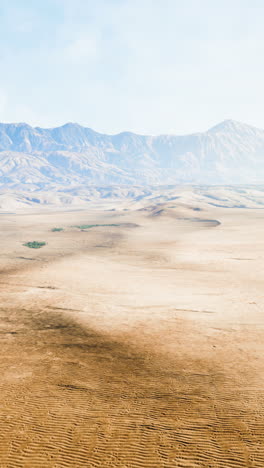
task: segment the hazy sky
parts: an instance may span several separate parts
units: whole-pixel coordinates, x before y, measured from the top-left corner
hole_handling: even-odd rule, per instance
[[[231,118],[264,128],[264,0],[0,0],[0,122],[25,121],[34,125],[50,127],[73,121],[106,133],[115,133],[125,130],[151,134],[166,133],[188,133],[205,130],[219,121]]]

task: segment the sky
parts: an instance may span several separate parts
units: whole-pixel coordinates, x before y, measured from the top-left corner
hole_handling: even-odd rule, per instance
[[[26,122],[34,126],[53,127],[69,122],[76,122],[100,132],[112,134],[127,130],[144,134],[184,134],[203,131],[226,119],[233,119],[264,128],[264,27],[264,0],[31,0],[0,0],[0,122]]]

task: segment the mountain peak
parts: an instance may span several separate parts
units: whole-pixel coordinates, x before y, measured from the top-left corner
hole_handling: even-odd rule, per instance
[[[66,123],[63,125],[62,124],[62,128],[79,128],[82,126],[77,123],[72,122],[68,122]]]
[[[208,132],[212,133],[219,132],[223,132],[231,131],[231,132],[244,130],[249,127],[248,125],[238,121],[230,119],[227,119],[209,129]]]
[[[14,123],[0,123],[0,126],[4,128],[22,129],[26,128],[32,130],[33,130],[33,127],[32,127],[28,124],[24,122],[18,122]]]
[[[0,124],[0,187],[23,186],[30,182],[33,188],[51,187],[55,184],[66,185],[75,183],[81,185],[94,184],[98,185],[113,184],[143,184],[206,183],[212,184],[221,183],[262,183],[264,178],[264,131],[230,119],[218,124],[206,132],[181,136],[170,135],[159,137],[149,137],[126,132],[116,135],[106,135],[95,132],[91,129],[71,122],[59,127],[47,129],[31,127],[26,124]]]

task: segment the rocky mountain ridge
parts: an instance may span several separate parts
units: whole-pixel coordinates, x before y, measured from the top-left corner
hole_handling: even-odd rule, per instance
[[[0,188],[8,188],[36,190],[51,189],[64,186],[69,187],[93,185],[120,185],[207,184],[257,184],[263,182],[264,172],[264,130],[231,120],[226,120],[205,132],[182,136],[172,135],[147,136],[126,132],[115,135],[106,135],[74,123],[69,123],[60,127],[46,129],[22,123],[16,124],[0,123]]]

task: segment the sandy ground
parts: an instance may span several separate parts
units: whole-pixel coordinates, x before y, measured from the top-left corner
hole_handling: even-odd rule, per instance
[[[1,351],[0,416],[0,467],[37,467],[208,468],[264,467],[264,379],[263,291],[264,219],[262,210],[227,209],[215,208],[210,211],[197,211],[169,205],[132,212],[83,211],[1,215],[0,293],[1,297],[0,328]],[[38,250],[29,249],[22,244],[33,240],[46,241],[48,245]],[[72,226],[84,224],[113,224],[120,224],[81,230]],[[63,232],[51,232],[52,227],[64,227]]]

